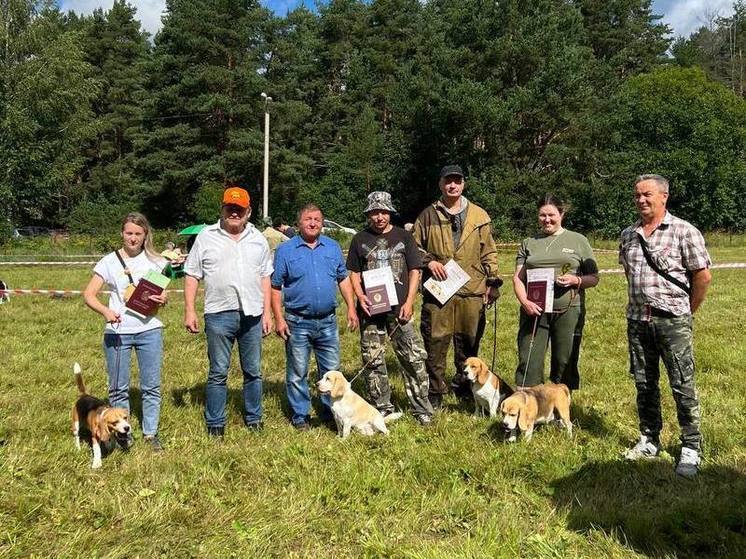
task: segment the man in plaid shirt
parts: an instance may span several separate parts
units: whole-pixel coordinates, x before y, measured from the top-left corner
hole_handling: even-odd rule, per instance
[[[628,301],[627,312],[630,372],[635,381],[641,434],[639,442],[624,454],[630,460],[656,457],[660,450],[659,436],[662,426],[659,383],[659,359],[664,361],[676,406],[681,433],[682,449],[675,473],[686,477],[695,477],[700,463],[701,442],[699,401],[694,380],[694,364],[692,344],[692,315],[704,300],[711,278],[709,267],[711,263],[702,234],[693,225],[670,214],[666,209],[669,187],[667,179],[658,175],[642,175],[636,179],[634,196],[640,219],[621,233],[619,261],[624,268],[628,283]]]

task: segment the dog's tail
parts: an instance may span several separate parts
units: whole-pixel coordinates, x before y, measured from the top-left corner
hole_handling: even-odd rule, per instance
[[[394,421],[398,419],[403,416],[402,412],[397,412],[386,415],[384,418],[384,423],[389,423]]]
[[[83,379],[82,374],[82,370],[79,364],[76,361],[73,366],[74,374],[79,393],[83,395],[87,394],[86,388]]]

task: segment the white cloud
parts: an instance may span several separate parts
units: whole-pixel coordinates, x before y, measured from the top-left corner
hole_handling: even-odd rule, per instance
[[[674,35],[687,37],[702,26],[708,26],[712,17],[726,17],[733,14],[733,0],[674,0],[669,2],[660,2],[657,11],[663,13],[663,22],[668,24],[673,30]]]
[[[165,9],[166,0],[129,0],[130,4],[137,9],[136,18],[141,22],[144,29],[153,35],[161,28],[161,17],[162,13]],[[89,14],[99,7],[105,10],[109,10],[113,4],[113,0],[63,0],[59,2],[61,10],[65,11],[72,10],[80,14]]]

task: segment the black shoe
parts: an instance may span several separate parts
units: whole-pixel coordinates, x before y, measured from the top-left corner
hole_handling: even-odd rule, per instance
[[[385,409],[379,410],[379,411],[384,418],[390,415],[396,411],[394,409],[386,408]]]
[[[299,431],[309,431],[311,428],[310,424],[305,421],[301,421],[303,422],[294,423],[292,424],[295,429]]]
[[[438,393],[431,393],[427,395],[430,403],[434,410],[438,410],[442,408],[442,403],[443,395]]]
[[[118,434],[116,437],[116,443],[119,448],[124,451],[129,451],[132,446],[133,446],[134,442],[131,432],[126,434]]]
[[[147,444],[149,444],[153,452],[162,452],[164,449],[164,447],[157,435],[153,435],[149,436],[144,436],[143,441]]]
[[[473,395],[471,387],[471,383],[452,382],[450,386],[452,392],[460,401],[464,402],[473,401]]]
[[[207,426],[207,433],[210,438],[215,438],[224,439],[225,428],[222,426],[218,427],[214,427]]]
[[[263,429],[263,424],[260,420],[259,422],[254,422],[246,423],[245,425],[248,431],[253,432],[261,432]]]
[[[426,414],[423,414],[419,415],[415,415],[415,418],[421,426],[426,427],[428,427],[432,425],[433,420],[431,415]]]

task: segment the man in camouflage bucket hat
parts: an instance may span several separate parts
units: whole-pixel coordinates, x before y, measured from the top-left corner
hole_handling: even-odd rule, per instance
[[[430,425],[433,411],[428,398],[429,381],[425,365],[426,353],[422,342],[414,326],[413,307],[419,284],[422,262],[413,236],[408,232],[391,224],[391,214],[396,212],[389,193],[377,191],[369,194],[367,207],[364,211],[368,219],[368,227],[354,236],[351,243],[346,263],[357,299],[361,336],[361,351],[363,364],[369,363],[366,372],[369,397],[384,416],[393,412],[390,383],[385,362],[384,346],[388,334],[402,368],[407,395],[413,415],[422,425]],[[390,267],[394,280],[398,302],[390,310],[379,313],[371,313],[372,302],[366,295],[362,271]]]

